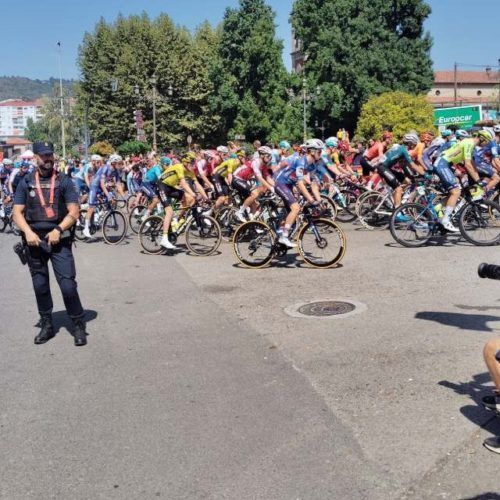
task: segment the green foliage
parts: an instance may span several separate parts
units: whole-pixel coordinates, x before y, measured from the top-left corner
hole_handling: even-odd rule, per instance
[[[431,11],[429,5],[423,0],[295,0],[291,18],[294,31],[308,57],[306,64],[307,85],[310,90],[320,87],[322,98],[314,104],[315,117],[319,119],[329,119],[333,125],[343,124],[353,129],[362,106],[372,95],[384,92],[400,90],[416,94],[427,91],[432,84],[433,76],[430,54],[432,40],[429,34],[424,32],[424,23]]]
[[[157,138],[159,147],[185,144],[188,135],[192,135],[194,142],[206,142],[214,137],[220,128],[218,114],[209,110],[209,100],[214,91],[214,84],[210,77],[211,62],[216,54],[219,34],[206,22],[193,34],[181,27],[176,26],[168,16],[161,15],[153,21],[145,14],[126,18],[121,16],[113,23],[106,23],[102,18],[92,33],[87,33],[80,48],[79,63],[82,74],[82,84],[79,92],[82,113],[87,115],[92,138],[96,140],[108,140],[117,145],[136,137],[134,110],[141,109],[144,117],[144,128],[149,142],[153,142],[153,99],[156,94],[156,110]],[[153,89],[152,75],[156,76],[156,93]],[[140,95],[134,93],[136,85]],[[116,89],[111,83],[116,82]]]
[[[50,96],[43,98],[42,114],[42,118],[36,122],[32,120],[28,120],[25,135],[31,141],[41,140],[53,142],[57,154],[62,155],[61,118],[61,114],[59,92],[59,87],[55,86]],[[74,90],[70,88],[63,88],[63,104],[64,112],[65,132],[66,154],[68,155],[70,149],[78,144],[83,142],[82,125],[81,118],[77,111],[72,95]]]
[[[102,156],[108,156],[114,153],[114,147],[107,141],[100,141],[93,144],[89,147],[89,153],[92,154],[98,154]]]
[[[59,85],[59,81],[54,78],[47,80],[30,79],[30,78],[14,76],[0,76],[0,100],[11,99],[21,99],[32,100],[51,95],[53,88]],[[63,87],[70,91],[75,82],[72,80],[63,80]]]
[[[278,130],[284,130],[283,113],[287,103],[287,96],[286,92],[287,76],[281,57],[283,45],[275,36],[274,11],[262,0],[240,0],[238,8],[226,10],[222,24],[217,56],[213,61],[211,76],[216,92],[210,100],[212,111],[221,116],[220,131],[221,136],[228,132],[229,137],[243,134],[249,139],[264,139],[276,134]]]
[[[135,140],[131,140],[125,142],[119,146],[117,148],[118,153],[123,156],[128,156],[141,154],[145,154],[152,149],[147,143],[140,141]]]
[[[379,138],[384,130],[388,130],[392,131],[398,141],[406,133],[411,130],[415,130],[419,133],[426,131],[435,130],[433,123],[433,106],[427,102],[425,94],[417,96],[402,92],[388,92],[372,98],[363,105],[356,132],[357,136],[368,138],[374,137]]]

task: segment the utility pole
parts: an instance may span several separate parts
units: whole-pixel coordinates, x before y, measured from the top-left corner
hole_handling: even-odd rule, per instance
[[[156,78],[156,74],[153,74],[152,78],[151,79],[153,95],[152,101],[153,109],[153,149],[156,153],[157,149],[157,141],[156,120],[156,84],[157,80]]]
[[[303,142],[305,143],[307,139],[307,95],[306,82],[306,78],[304,75],[303,80]]]
[[[458,83],[457,79],[458,75],[457,72],[458,68],[458,64],[459,63],[455,62],[454,67],[454,102],[455,108],[457,105],[457,101],[458,87]]]
[[[58,44],[59,63],[60,97],[61,126],[61,134],[62,154],[63,158],[66,158],[65,130],[64,109],[63,91],[62,80],[62,64],[61,45],[60,41],[56,43]]]

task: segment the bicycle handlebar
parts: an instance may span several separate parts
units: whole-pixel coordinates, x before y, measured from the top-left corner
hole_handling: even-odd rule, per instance
[[[483,263],[479,265],[478,269],[478,273],[479,277],[484,278],[492,279],[496,280],[500,280],[500,266],[492,264]]]

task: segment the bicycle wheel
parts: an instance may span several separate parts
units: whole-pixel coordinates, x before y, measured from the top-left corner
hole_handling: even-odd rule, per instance
[[[237,211],[235,207],[223,207],[218,213],[216,218],[220,226],[223,240],[226,241],[232,241],[233,236],[236,229],[241,223],[235,215]]]
[[[322,204],[325,211],[324,212],[323,217],[328,218],[332,219],[330,220],[335,220],[337,216],[337,207],[333,200],[326,195],[321,195]]]
[[[115,245],[120,243],[125,237],[127,230],[127,224],[126,219],[124,215],[121,211],[116,210],[112,210],[105,216],[102,225],[102,232],[104,240],[109,244]]]
[[[75,238],[79,241],[84,241],[87,239],[83,234],[83,233],[87,211],[86,209],[82,209],[81,211],[80,209],[80,214],[75,226]]]
[[[301,255],[305,262],[314,267],[321,268],[326,268],[334,266],[341,261],[344,256],[346,249],[346,237],[344,232],[339,225],[329,219],[321,218],[319,219],[314,219],[307,223],[300,229],[298,237],[298,247]]]
[[[21,236],[22,232],[12,219],[11,219],[9,223],[11,232],[16,236]]]
[[[141,225],[139,229],[138,236],[139,242],[142,248],[146,253],[155,255],[156,254],[160,254],[164,249],[159,245],[163,236],[163,218],[157,215],[154,215],[147,218]]]
[[[200,213],[198,216],[198,222],[195,218],[190,222],[185,234],[186,244],[189,250],[196,255],[201,256],[207,256],[213,254],[218,248],[221,242],[221,229],[219,224],[213,217],[205,216]]]
[[[419,247],[425,245],[431,238],[438,222],[433,212],[427,206],[416,203],[409,203],[402,205],[395,210],[390,220],[390,232],[396,242],[406,247]]]
[[[392,206],[392,202],[388,196],[377,192],[372,192],[363,197],[360,201],[357,207],[357,215],[361,223],[366,229],[373,230],[379,230],[386,229],[389,225],[393,209]]]
[[[131,211],[129,217],[129,225],[132,231],[137,235],[140,227],[142,223],[142,219],[145,213],[146,213],[147,207],[143,205],[136,205]]]
[[[336,202],[337,208],[337,215],[336,220],[343,223],[349,223],[354,221],[357,217],[355,209],[358,196],[356,192],[348,189],[343,189],[339,192],[342,198],[336,201],[334,197],[334,202]]]
[[[233,249],[236,256],[240,263],[246,267],[253,268],[259,268],[268,265],[274,255],[274,250],[276,242],[276,238],[275,234],[269,226],[261,221],[251,221],[241,225],[237,228],[233,238]]]
[[[4,232],[5,229],[7,225],[7,217],[1,217],[0,220],[0,233]]]
[[[500,244],[500,205],[488,200],[480,200],[468,203],[461,211],[459,218],[459,228],[462,235],[468,242],[478,246],[490,246]]]

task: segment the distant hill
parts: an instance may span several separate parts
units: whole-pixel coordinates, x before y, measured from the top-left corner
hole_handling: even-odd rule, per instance
[[[55,84],[59,85],[59,80],[55,78],[51,78],[48,80],[41,80],[15,76],[0,76],[0,101],[7,99],[20,98],[28,100],[33,100],[41,97],[45,95],[50,95]],[[74,80],[63,80],[63,87],[72,87],[75,82]]]

